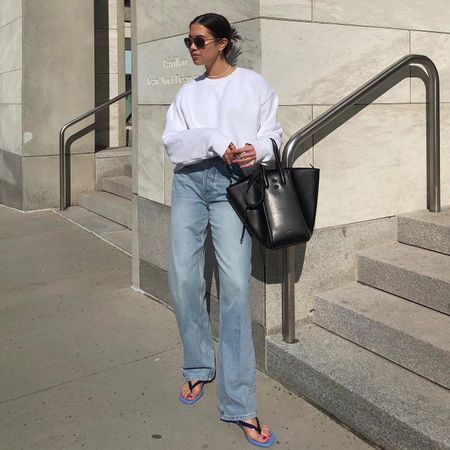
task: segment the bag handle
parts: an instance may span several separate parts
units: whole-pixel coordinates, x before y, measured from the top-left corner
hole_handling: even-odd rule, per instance
[[[275,157],[276,170],[277,169],[279,174],[280,180],[282,184],[286,184],[286,178],[284,173],[283,172],[282,168],[280,155],[278,147],[276,141],[272,138],[269,139],[272,141],[273,152]],[[263,177],[266,189],[269,185],[267,177],[266,167],[264,165],[260,165]]]
[[[255,209],[259,207],[263,202],[265,197],[265,189],[269,187],[269,183],[267,177],[267,170],[264,165],[260,165],[260,172],[256,172],[251,175],[248,182],[246,191],[245,196],[246,205],[246,209]],[[272,142],[273,150],[275,157],[276,167],[279,173],[280,180],[282,184],[286,184],[286,178],[281,166],[281,161],[278,147],[276,141],[272,138],[270,138]],[[255,184],[259,184],[260,188],[260,198],[256,202],[252,202],[248,200],[248,195],[251,188]]]

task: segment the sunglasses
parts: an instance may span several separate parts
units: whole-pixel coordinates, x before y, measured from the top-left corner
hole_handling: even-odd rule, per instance
[[[198,49],[203,49],[210,43],[221,39],[218,38],[214,39],[206,39],[200,36],[198,36],[194,38],[188,37],[184,38],[184,42],[185,46],[189,49],[191,47],[192,43],[194,43]],[[206,41],[208,40],[212,41],[207,44]]]

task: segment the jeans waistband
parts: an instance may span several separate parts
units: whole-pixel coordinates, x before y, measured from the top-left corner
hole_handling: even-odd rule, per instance
[[[217,169],[221,174],[230,176],[234,179],[238,179],[245,176],[238,164],[229,165],[219,156],[214,156],[216,157],[207,158],[193,164],[190,164],[182,167],[178,172],[190,173],[194,172],[207,170],[213,168]]]

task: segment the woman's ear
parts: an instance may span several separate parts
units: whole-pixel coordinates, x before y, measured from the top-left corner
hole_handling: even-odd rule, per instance
[[[223,48],[221,45],[220,52],[222,53],[228,44],[228,39],[226,38],[222,38],[222,39],[221,43],[222,41]]]

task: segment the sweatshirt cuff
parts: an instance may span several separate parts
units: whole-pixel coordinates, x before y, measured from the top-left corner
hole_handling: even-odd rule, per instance
[[[268,138],[258,138],[253,145],[255,149],[256,153],[256,163],[267,163],[271,161],[275,160],[273,152],[273,148],[272,141]]]
[[[220,132],[215,132],[211,138],[210,143],[208,150],[208,153],[213,156],[217,155],[222,157],[227,149],[232,140],[231,138],[225,135]]]

